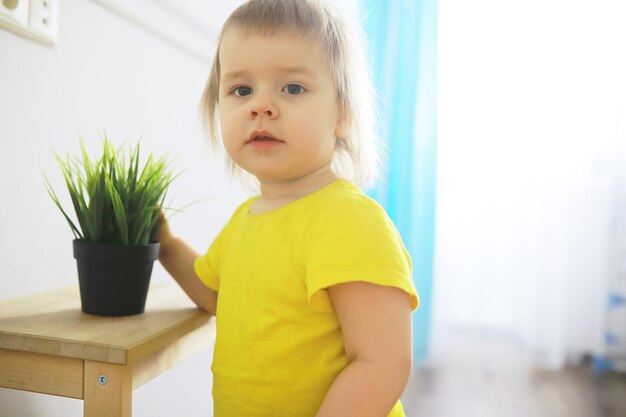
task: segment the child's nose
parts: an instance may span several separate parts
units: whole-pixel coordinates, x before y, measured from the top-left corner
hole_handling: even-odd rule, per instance
[[[271,119],[278,117],[278,110],[269,97],[265,97],[258,95],[252,102],[248,112],[249,119],[254,119],[258,117],[268,117]]]

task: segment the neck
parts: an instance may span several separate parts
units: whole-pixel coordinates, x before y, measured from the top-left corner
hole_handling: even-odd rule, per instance
[[[337,179],[337,177],[330,167],[330,163],[304,176],[292,179],[284,180],[269,180],[259,179],[260,183],[261,198],[268,202],[272,201],[281,202],[284,204],[303,197],[320,189],[328,185]]]

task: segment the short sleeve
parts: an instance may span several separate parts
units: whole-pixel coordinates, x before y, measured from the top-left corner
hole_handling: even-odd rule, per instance
[[[222,236],[224,232],[223,229],[212,243],[208,251],[203,255],[197,258],[194,263],[194,270],[199,279],[208,287],[217,292],[219,291],[219,285],[220,257]]]
[[[243,211],[247,208],[253,199],[249,199],[238,207],[234,212],[228,222],[213,241],[208,250],[205,254],[197,258],[194,262],[194,270],[199,279],[208,287],[215,291],[219,291],[220,279],[221,261],[224,254],[224,248],[228,239],[229,233],[233,220]]]
[[[308,253],[306,279],[308,301],[313,309],[328,312],[333,310],[327,288],[337,284],[361,281],[386,286],[396,287],[406,292],[413,310],[417,308],[419,299],[412,280],[410,258],[395,227],[383,209],[374,201],[365,196],[357,198],[349,198],[326,214],[322,215],[312,231]]]

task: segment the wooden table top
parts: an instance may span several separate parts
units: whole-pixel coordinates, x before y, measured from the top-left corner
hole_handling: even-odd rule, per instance
[[[207,313],[197,308],[177,285],[152,285],[149,290],[145,312],[139,315],[123,317],[103,317],[88,315],[81,312],[80,297],[78,287],[72,287],[28,296],[13,300],[0,302],[0,348],[111,363],[124,364],[134,362],[175,341],[182,336],[206,324],[212,319]]]

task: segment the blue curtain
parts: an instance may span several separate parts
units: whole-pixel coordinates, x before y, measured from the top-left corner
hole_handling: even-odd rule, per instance
[[[420,307],[414,315],[414,356],[417,362],[427,355],[432,294],[436,165],[436,99],[437,35],[437,0],[360,0],[359,5],[373,66],[372,70],[375,86],[380,98],[384,135],[389,145],[389,160],[382,185],[367,192],[385,208],[397,227],[411,256],[413,263],[413,277],[421,299]]]

